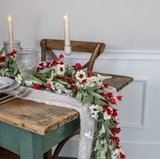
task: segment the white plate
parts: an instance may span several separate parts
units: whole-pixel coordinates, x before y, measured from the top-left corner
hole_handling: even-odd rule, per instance
[[[6,88],[5,88],[2,90],[0,90],[0,93],[6,92],[12,90],[16,88],[20,85],[17,81],[13,81],[15,82],[10,86]]]
[[[14,80],[9,78],[10,77],[2,77],[1,75],[0,80],[0,89],[7,87],[13,84],[14,82]]]

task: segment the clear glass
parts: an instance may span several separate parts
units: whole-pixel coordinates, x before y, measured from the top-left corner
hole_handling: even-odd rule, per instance
[[[17,50],[16,62],[18,66],[19,70],[20,71],[22,76],[25,78],[25,82],[27,86],[30,86],[32,83],[32,79],[35,74],[36,73],[39,61],[38,53],[38,49],[32,48],[23,48],[25,49],[21,49]]]
[[[3,43],[5,47],[5,55],[9,53],[10,53],[10,49],[9,42],[8,40],[4,41]],[[19,40],[15,40],[14,43],[14,50],[16,51],[21,48],[21,43],[20,45],[21,42]]]

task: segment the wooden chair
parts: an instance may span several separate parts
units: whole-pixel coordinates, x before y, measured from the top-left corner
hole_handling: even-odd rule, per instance
[[[87,69],[87,71],[92,71],[94,64],[95,61],[98,56],[103,53],[104,49],[105,49],[105,45],[104,43],[92,42],[73,41],[72,41],[71,42],[72,51],[84,52],[88,53],[92,53],[90,60],[83,66],[82,65],[82,69],[88,68]],[[45,39],[44,39],[42,39],[40,43],[41,49],[41,59],[42,61],[46,61],[46,50],[54,60],[59,60],[57,56],[56,56],[52,50],[64,50],[64,40]]]
[[[95,61],[98,56],[103,53],[103,52],[105,48],[105,44],[103,43],[96,42],[92,42],[74,41],[69,42],[71,43],[72,51],[84,52],[88,53],[92,53],[90,58],[88,62],[83,66],[82,65],[82,69],[88,68],[87,69],[87,71],[92,71],[94,64]],[[59,60],[57,56],[54,54],[53,50],[64,50],[64,40],[45,39],[42,39],[40,43],[41,49],[41,61],[46,61],[46,52],[48,52],[53,59],[58,61]],[[66,142],[72,137],[75,135],[79,134],[80,130],[78,130],[59,143],[52,157],[52,159],[57,159],[61,150]],[[45,154],[45,158],[49,159],[51,158],[52,150],[50,150]]]

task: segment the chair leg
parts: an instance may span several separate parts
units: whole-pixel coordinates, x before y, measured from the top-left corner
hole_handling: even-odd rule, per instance
[[[44,154],[44,159],[52,159],[52,149],[51,149]]]
[[[52,157],[52,159],[58,159],[59,154],[64,145],[69,139],[75,135],[79,134],[80,133],[80,129],[79,129],[65,139],[59,143]]]

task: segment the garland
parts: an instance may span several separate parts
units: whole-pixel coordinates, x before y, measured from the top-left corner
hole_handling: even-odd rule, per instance
[[[81,105],[87,104],[85,103],[90,103],[89,109],[91,114],[91,117],[95,119],[96,131],[94,135],[93,148],[93,152],[90,159],[125,159],[125,156],[119,145],[120,138],[116,136],[121,130],[118,126],[119,120],[117,117],[117,104],[118,106],[117,100],[121,101],[122,96],[115,96],[110,92],[106,92],[105,88],[107,88],[109,84],[103,84],[102,81],[107,78],[112,78],[109,76],[93,75],[93,72],[87,72],[81,69],[81,65],[78,63],[74,66],[72,70],[66,71],[64,63],[61,61],[57,61],[53,60],[52,62],[44,62],[40,63],[36,73],[32,80],[32,88],[36,89],[40,89],[44,88],[49,90],[54,93],[58,93],[60,94],[64,93],[75,98],[83,104]],[[4,48],[2,48],[0,52],[0,76],[7,76],[13,78],[22,85],[25,85],[25,80],[20,73],[17,65],[14,60],[16,51],[10,52],[12,53],[5,55],[7,56],[2,56]],[[85,134],[85,136],[90,137],[90,132]],[[65,57],[61,54],[59,58]]]

